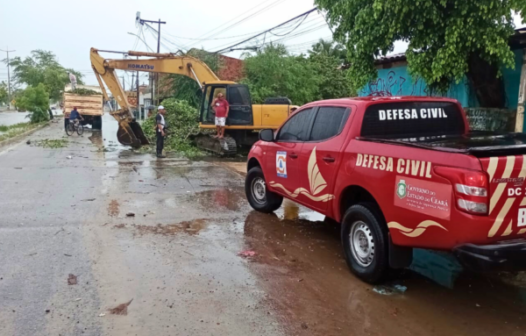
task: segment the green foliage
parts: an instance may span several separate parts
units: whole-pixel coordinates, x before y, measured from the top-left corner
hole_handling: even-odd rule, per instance
[[[201,91],[199,86],[193,78],[180,75],[173,74],[163,77],[159,87],[164,87],[169,86],[170,90],[167,92],[170,97],[179,100],[185,100],[192,106],[199,107],[201,99]],[[192,49],[186,54],[204,62],[212,71],[217,72],[220,66],[219,58],[218,55],[199,49]]]
[[[0,105],[3,104],[7,104],[8,102],[8,91],[7,84],[4,82],[0,82]]]
[[[66,147],[68,143],[68,139],[44,139],[42,140],[33,142],[33,145],[38,146],[45,148],[55,148],[53,149]]]
[[[164,100],[162,103],[166,110],[165,119],[167,127],[167,137],[165,140],[165,151],[173,151],[191,157],[203,154],[197,148],[193,146],[190,136],[199,133],[199,117],[198,110],[185,101],[170,98]],[[156,120],[155,122],[156,113],[153,113],[142,125],[143,131],[151,144],[155,144],[156,138]]]
[[[13,79],[15,83],[35,87],[40,84],[44,84],[50,98],[56,101],[60,99],[66,84],[70,82],[69,77],[69,72],[73,73],[77,78],[77,83],[82,85],[82,74],[74,70],[65,68],[59,64],[54,54],[50,51],[38,50],[31,51],[31,57],[27,57],[23,59],[19,57],[15,57],[10,61],[10,65],[13,69]]]
[[[49,116],[48,112],[49,106],[49,96],[44,84],[40,83],[35,87],[28,86],[17,98],[17,107],[21,109],[26,110],[31,113],[30,117],[31,123],[37,123],[49,120]]]
[[[69,91],[67,92],[70,93],[83,96],[96,95],[100,95],[102,94],[98,92],[93,90],[82,88],[77,88],[77,89]]]
[[[508,45],[508,39],[514,32],[512,10],[519,12],[526,10],[526,0],[414,0],[398,1],[378,0],[374,1],[362,0],[315,0],[316,5],[327,12],[328,21],[335,30],[334,37],[347,45],[349,62],[353,64],[348,75],[353,88],[359,90],[378,75],[374,65],[374,58],[393,51],[395,41],[401,40],[409,42],[407,57],[409,71],[413,78],[422,77],[431,88],[440,92],[445,92],[453,81],[460,82],[468,70],[468,62],[471,54],[479,54],[487,63],[514,67],[514,57]]]
[[[347,70],[343,69],[346,51],[342,45],[331,41],[320,40],[312,46],[308,56],[302,55],[297,56],[289,54],[285,46],[272,44],[252,55],[247,55],[245,62],[245,68],[246,78],[241,81],[250,87],[253,102],[261,103],[268,97],[286,96],[296,105],[301,105],[314,100],[348,97],[351,93],[350,83],[346,76]]]
[[[318,97],[318,89],[321,79],[317,74],[316,68],[303,55],[299,56],[290,55],[284,45],[275,45],[271,44],[261,50],[258,50],[254,55],[247,55],[245,62],[245,70],[246,78],[241,82],[249,86],[254,103],[262,103],[265,99],[271,97],[288,97],[294,104],[299,105],[314,100]]]
[[[312,50],[309,51],[309,60],[316,74],[319,79],[318,88],[316,99],[332,99],[352,96],[357,95],[352,90],[347,75],[348,70],[344,69],[346,54],[345,48],[340,44],[329,41],[321,40],[312,46]]]
[[[17,136],[36,128],[47,123],[47,122],[38,123],[34,124],[32,123],[27,122],[23,123],[19,123],[14,125],[8,126],[0,126],[0,132],[2,132],[0,135],[0,142]]]

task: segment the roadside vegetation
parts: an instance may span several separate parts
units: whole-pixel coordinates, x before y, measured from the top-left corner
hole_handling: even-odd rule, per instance
[[[34,123],[28,122],[15,124],[10,126],[0,125],[0,142],[4,141],[22,134],[26,132],[46,124],[46,121],[38,123]]]
[[[169,152],[175,152],[191,158],[203,155],[204,153],[195,147],[192,143],[191,136],[199,133],[199,123],[198,110],[194,107],[184,100],[178,100],[174,98],[164,99],[162,103],[166,110],[165,118],[168,129],[165,141],[165,150]],[[150,143],[150,148],[145,148],[148,150],[155,147],[156,141],[156,123],[155,119],[156,113],[153,113],[142,125],[143,130]]]
[[[83,84],[82,79],[82,74],[74,70],[63,67],[57,60],[55,55],[51,51],[37,50],[33,50],[30,56],[23,59],[20,57],[13,58],[9,63],[13,70],[13,83],[15,88],[13,96],[17,109],[28,111],[31,115],[30,121],[33,123],[38,123],[49,120],[49,100],[56,101],[61,100],[65,85],[70,82],[69,73],[75,74],[78,84]],[[25,86],[24,90],[18,88]]]

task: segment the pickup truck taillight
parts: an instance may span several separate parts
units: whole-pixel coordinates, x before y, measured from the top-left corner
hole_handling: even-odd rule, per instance
[[[438,175],[447,179],[452,183],[455,196],[455,203],[460,210],[471,214],[482,215],[488,215],[488,203],[489,199],[488,195],[489,191],[487,174],[484,172],[473,171],[456,168],[436,166],[433,171]]]

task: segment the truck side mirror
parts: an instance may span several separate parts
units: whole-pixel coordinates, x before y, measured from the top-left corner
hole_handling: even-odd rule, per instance
[[[259,140],[267,142],[274,142],[274,131],[271,129],[264,129],[259,132]]]

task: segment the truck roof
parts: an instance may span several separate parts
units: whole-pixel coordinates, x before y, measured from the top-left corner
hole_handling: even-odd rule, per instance
[[[363,97],[352,97],[335,99],[321,100],[309,103],[300,108],[317,106],[330,104],[345,105],[370,105],[376,103],[382,103],[395,101],[399,102],[410,101],[435,101],[448,102],[459,103],[455,99],[439,97],[423,96],[400,96],[382,97],[367,96]]]

